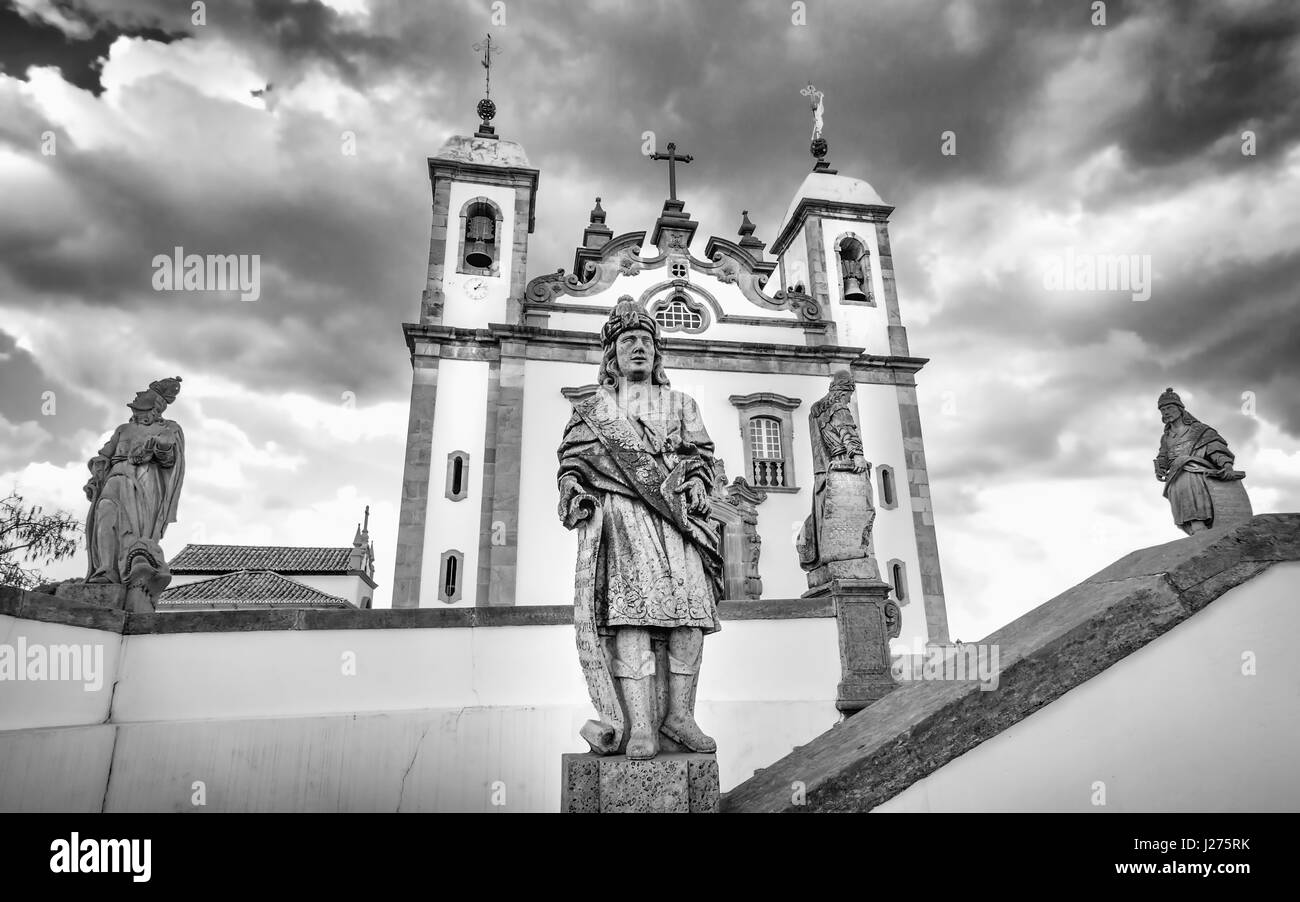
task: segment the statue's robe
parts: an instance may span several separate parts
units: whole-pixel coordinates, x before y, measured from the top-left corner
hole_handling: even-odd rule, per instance
[[[814,570],[821,562],[821,527],[827,495],[827,474],[833,461],[849,460],[864,453],[857,425],[846,403],[828,395],[814,404],[809,415],[809,427],[814,477],[811,515],[806,519],[797,544],[801,565],[804,570]]]
[[[120,425],[92,462],[102,467],[92,478],[90,486],[93,496],[86,529],[89,564],[87,583],[123,583],[129,575],[129,557],[142,548],[159,566],[164,563],[159,545],[168,524],[176,521],[177,506],[185,471],[184,436],[180,426],[173,421],[163,419],[149,426],[131,423]],[[132,457],[142,454],[149,438],[173,443],[169,451],[154,451],[143,464],[132,463]]]
[[[708,519],[687,511],[685,495],[672,489],[697,478],[701,494],[708,496],[713,488],[713,443],[704,427],[694,400],[680,392],[656,386],[657,401],[629,418],[623,415],[616,394],[604,388],[574,401],[574,413],[565,430],[559,452],[559,478],[573,473],[584,488],[600,495],[603,511],[598,583],[604,588],[600,619],[603,627],[696,627],[711,633],[719,628],[715,605],[723,590],[722,565],[717,533]]]
[[[613,680],[618,662],[612,648],[612,632],[619,627],[658,628],[692,627],[709,633],[718,630],[717,601],[723,594],[722,564],[718,535],[708,519],[688,511],[682,485],[698,479],[700,493],[710,495],[713,485],[713,444],[704,428],[696,404],[688,395],[657,387],[658,404],[625,417],[616,394],[603,388],[570,394],[574,410],[558,450],[560,478],[576,476],[584,493],[564,515],[566,526],[578,529],[579,547],[575,573],[574,621],[580,661],[598,719],[586,722],[580,733],[597,754],[618,754],[626,741],[627,712]]]
[[[1213,504],[1206,481],[1207,475],[1233,463],[1235,457],[1216,430],[1198,421],[1187,424],[1180,420],[1165,426],[1156,460],[1157,470],[1165,480],[1164,496],[1169,500],[1175,524],[1181,527],[1192,521],[1201,520],[1213,525]]]

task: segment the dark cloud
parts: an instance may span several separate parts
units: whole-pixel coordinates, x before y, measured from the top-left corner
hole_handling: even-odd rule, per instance
[[[32,66],[57,66],[68,82],[97,96],[104,90],[100,80],[101,61],[113,41],[122,36],[138,38],[166,44],[185,36],[183,31],[166,31],[152,25],[123,25],[104,19],[76,3],[54,2],[50,4],[85,33],[85,37],[67,33],[62,28],[36,17],[22,15],[12,0],[7,0],[0,7],[0,72],[19,78]]]

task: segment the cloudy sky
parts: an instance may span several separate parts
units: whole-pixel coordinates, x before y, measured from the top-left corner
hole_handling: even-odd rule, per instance
[[[180,517],[163,545],[172,554],[188,541],[343,545],[370,503],[382,607],[391,582],[410,372],[400,324],[417,317],[429,245],[428,157],[452,134],[472,132],[483,74],[471,45],[489,30],[504,49],[492,74],[499,132],[524,144],[541,178],[529,276],[569,266],[594,196],[601,194],[615,232],[649,229],[664,195],[664,174],[639,155],[646,130],[696,156],[679,175],[679,190],[706,235],[733,236],[744,208],[767,241],[809,166],[807,81],[825,91],[830,159],[841,173],[867,179],[896,208],[892,228],[901,306],[914,354],[931,358],[919,386],[953,636],[970,642],[1131,550],[1179,537],[1150,469],[1161,429],[1154,399],[1169,384],[1233,446],[1257,511],[1300,511],[1300,7],[1284,2],[1106,3],[1102,25],[1091,2],[822,2],[630,2],[243,0],[208,4],[204,23],[178,0],[0,0],[0,489],[18,484],[30,500],[84,513],[85,462],[149,380],[181,374],[185,383],[172,415],[185,426],[190,459]],[[192,252],[260,254],[262,297],[152,291],[152,258],[179,245]],[[1068,253],[1149,255],[1154,281],[1146,302],[1122,292],[1048,292],[1043,268]],[[84,571],[82,558],[49,569],[60,577]],[[942,133],[954,132],[956,155],[942,154]]]

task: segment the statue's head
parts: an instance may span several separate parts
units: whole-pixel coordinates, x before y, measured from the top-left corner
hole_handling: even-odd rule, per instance
[[[855,390],[855,382],[852,373],[846,369],[836,371],[832,376],[830,391],[834,393],[842,392],[851,393]]]
[[[1159,397],[1157,404],[1161,414],[1162,422],[1167,425],[1174,423],[1187,416],[1185,408],[1180,397],[1170,386]]]
[[[645,381],[658,385],[670,385],[663,366],[662,340],[657,323],[644,308],[629,296],[622,296],[601,331],[603,354],[598,380],[602,386],[614,387],[622,380],[638,382]]]
[[[132,421],[144,425],[152,425],[161,416],[161,410],[165,409],[166,403],[160,395],[151,388],[137,393],[133,401],[127,405],[133,412]]]

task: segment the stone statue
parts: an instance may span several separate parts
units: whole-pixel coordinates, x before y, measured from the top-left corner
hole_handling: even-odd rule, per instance
[[[810,106],[814,115],[814,125],[811,140],[815,142],[822,137],[824,125],[824,93],[817,89],[810,83],[805,89],[801,89],[800,94],[810,99]]]
[[[1164,495],[1169,501],[1175,523],[1189,535],[1247,520],[1252,516],[1250,501],[1241,482],[1246,474],[1233,468],[1234,456],[1219,433],[1187,412],[1178,394],[1170,387],[1158,398],[1158,407],[1165,425],[1157,457],[1153,461],[1157,480],[1165,484]]]
[[[712,753],[717,745],[695,722],[694,707],[704,635],[718,630],[717,603],[723,592],[722,563],[717,534],[709,519],[714,479],[713,446],[693,398],[671,389],[662,364],[662,343],[657,322],[628,296],[622,297],[601,332],[603,354],[598,386],[564,391],[574,407],[558,451],[559,515],[566,528],[579,530],[579,547],[575,584],[575,619],[580,660],[598,717],[580,730],[593,752],[602,755],[624,753],[631,759],[653,759],[661,749]]]
[[[130,421],[117,427],[112,436],[87,465],[92,475],[83,490],[91,504],[86,525],[89,564],[86,585],[124,586],[126,607],[136,610],[152,610],[152,600],[172,579],[159,544],[169,523],[174,522],[185,469],[184,435],[178,424],[161,416],[179,392],[181,379],[176,377],[155,381],[127,405],[133,412]]]
[[[879,573],[871,553],[871,530],[875,515],[870,483],[870,464],[865,460],[860,432],[853,412],[855,385],[850,371],[842,370],[833,375],[829,394],[813,404],[809,417],[814,476],[812,511],[806,520],[797,543],[801,565],[809,574],[809,589],[815,589],[834,578],[879,579]]]

